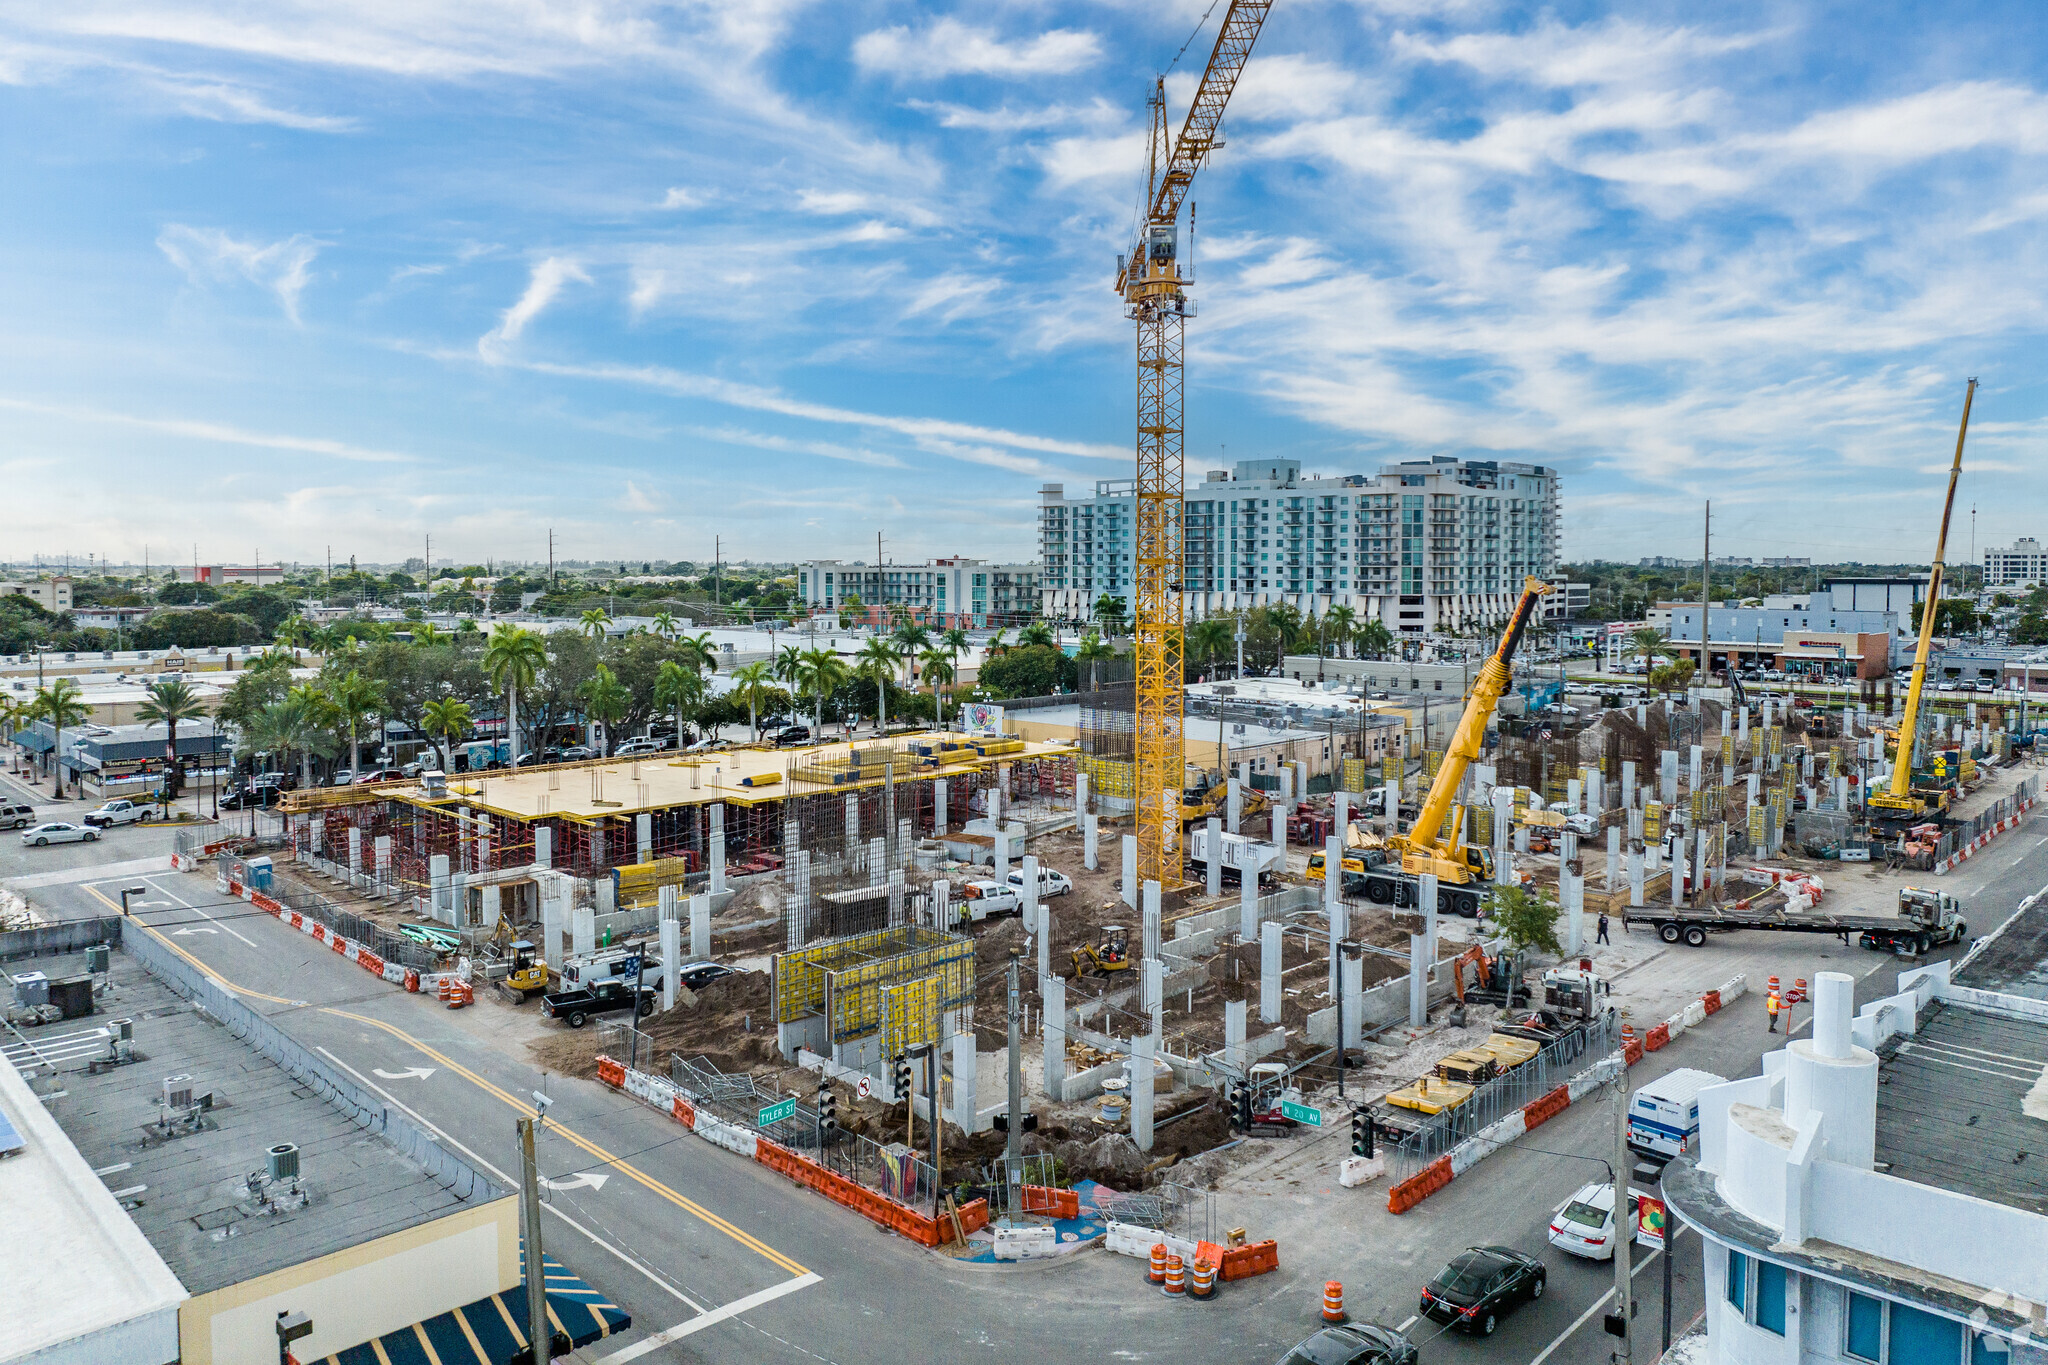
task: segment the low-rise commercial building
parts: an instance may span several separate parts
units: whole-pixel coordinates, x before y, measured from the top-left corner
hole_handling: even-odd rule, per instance
[[[1893,654],[1899,647],[1899,618],[1896,612],[1837,609],[1822,603],[1810,608],[1749,607],[1716,603],[1708,608],[1708,668],[1717,672],[1733,662],[1739,667],[1793,668],[1819,676],[1878,678],[1890,673]],[[1697,604],[1670,603],[1670,623],[1665,632],[1677,656],[1700,663],[1701,607]]]
[[[857,600],[861,619],[882,619],[899,607],[926,623],[948,627],[985,627],[1017,624],[1038,615],[1040,606],[1040,569],[1035,563],[998,563],[955,556],[913,564],[868,565],[859,561],[819,560],[798,564],[796,571],[799,598],[808,610],[846,613],[850,599]]]
[[[283,565],[255,565],[241,566],[217,564],[177,566],[176,573],[179,581],[220,586],[230,584],[265,584],[283,582],[287,572]]]

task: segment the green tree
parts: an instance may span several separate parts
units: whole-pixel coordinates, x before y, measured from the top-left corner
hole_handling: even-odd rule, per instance
[[[877,690],[878,709],[877,734],[885,734],[887,727],[887,685],[895,676],[901,661],[893,640],[878,637],[867,640],[856,658],[855,674],[862,679],[873,682]]]
[[[1048,623],[1042,620],[1034,620],[1020,629],[1018,636],[1018,644],[1026,646],[1052,646],[1055,642],[1054,631]]]
[[[421,730],[431,738],[439,737],[444,772],[452,770],[452,758],[451,741],[467,733],[473,724],[471,709],[467,703],[458,698],[446,697],[428,701],[422,709]]]
[[[653,703],[672,712],[676,723],[678,746],[682,743],[686,712],[693,716],[706,700],[707,687],[702,675],[694,669],[672,659],[661,663],[652,691]]]
[[[774,655],[770,670],[775,679],[792,688],[798,688],[803,674],[803,651],[793,646],[786,646]]]
[[[1393,636],[1383,621],[1376,618],[1367,621],[1355,630],[1354,637],[1357,649],[1369,657],[1384,658],[1393,647]]]
[[[580,618],[580,628],[583,633],[593,639],[601,639],[606,635],[610,620],[608,613],[602,608],[594,608],[583,611]]]
[[[1357,631],[1357,615],[1355,609],[1339,603],[1328,608],[1324,616],[1324,638],[1341,653],[1344,648],[1352,643]]]
[[[1096,599],[1092,615],[1106,634],[1114,635],[1122,630],[1125,617],[1125,599],[1104,593]]]
[[[1647,680],[1651,687],[1661,691],[1682,691],[1689,685],[1696,671],[1696,664],[1691,659],[1679,659],[1651,668]]]
[[[1633,651],[1644,655],[1646,662],[1670,655],[1670,642],[1662,632],[1650,627],[1642,627],[1631,632],[1629,636],[1630,645]]]
[[[750,738],[758,740],[760,708],[772,686],[770,669],[766,661],[757,660],[749,663],[736,670],[732,678],[733,683],[732,694],[744,701],[748,708]]]
[[[1222,616],[1212,616],[1186,627],[1185,645],[1190,661],[1206,664],[1229,652],[1233,643],[1233,624],[1230,618]]]
[[[932,689],[935,703],[935,715],[941,723],[944,719],[943,698],[940,691],[941,687],[949,687],[955,680],[954,666],[948,653],[940,648],[932,647],[923,651],[918,660],[922,681]]]
[[[680,632],[680,626],[676,617],[666,609],[655,614],[652,620],[652,628],[655,634],[666,640],[674,641]]]
[[[145,700],[136,707],[136,718],[146,724],[164,724],[167,729],[166,754],[166,773],[163,790],[166,802],[176,797],[183,785],[183,771],[177,751],[177,730],[180,723],[206,716],[205,707],[189,684],[179,679],[154,681],[146,690]]]
[[[36,692],[30,714],[51,723],[54,733],[52,751],[53,799],[64,800],[62,783],[63,731],[82,725],[91,717],[91,708],[83,700],[81,686],[71,677],[60,677]]]
[[[243,732],[245,745],[251,752],[281,755],[287,765],[298,756],[301,786],[311,786],[311,758],[317,752],[325,754],[329,748],[331,727],[324,696],[311,686],[301,685],[291,689],[284,698],[265,707]]]
[[[978,684],[998,697],[1024,697],[1049,695],[1059,688],[1064,657],[1050,646],[1032,646],[1008,650],[999,657],[985,661],[978,673]]]
[[[1088,665],[1090,691],[1096,689],[1099,664],[1116,656],[1116,650],[1096,632],[1091,630],[1082,639],[1074,656],[1077,663]]]
[[[1562,950],[1555,930],[1560,907],[1542,888],[1527,888],[1517,885],[1494,886],[1490,896],[1489,914],[1495,927],[1507,940],[1517,955],[1532,949],[1554,954]]]
[[[346,675],[332,684],[329,690],[329,700],[338,723],[348,732],[351,774],[360,775],[360,726],[369,719],[386,711],[388,703],[383,686],[352,668]]]
[[[520,755],[518,728],[518,700],[521,693],[532,688],[547,665],[546,644],[537,632],[502,622],[493,629],[484,647],[481,666],[492,687],[505,694],[508,720],[507,730],[510,764],[516,768]]]
[[[302,615],[293,615],[281,622],[273,635],[273,642],[295,652],[311,639],[315,629],[312,622]]]
[[[581,692],[586,704],[586,714],[604,727],[603,755],[609,758],[613,742],[613,726],[628,713],[632,698],[630,691],[618,681],[612,670],[605,664],[599,662],[592,677],[583,685]]]
[[[695,635],[681,634],[675,642],[677,656],[689,666],[709,672],[716,672],[718,651],[709,632],[701,632]]]
[[[798,680],[803,692],[814,697],[816,702],[816,727],[814,737],[822,738],[824,709],[825,701],[851,678],[851,672],[845,663],[834,653],[824,649],[814,648],[803,652]]]

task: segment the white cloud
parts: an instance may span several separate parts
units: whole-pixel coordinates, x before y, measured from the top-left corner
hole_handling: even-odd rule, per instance
[[[739,445],[785,453],[807,455],[879,468],[905,468],[903,461],[890,454],[827,442],[796,440],[729,426],[714,428],[695,428],[693,434],[714,442]]]
[[[965,74],[985,75],[1011,79],[1071,73],[1097,62],[1102,56],[1101,42],[1093,32],[1064,29],[1049,30],[1029,39],[1005,42],[988,29],[972,27],[946,16],[918,32],[902,25],[867,33],[854,42],[854,61],[864,69],[901,78],[932,79]]]
[[[300,131],[340,133],[354,131],[359,122],[351,117],[316,115],[273,107],[257,94],[242,87],[221,83],[199,83],[166,80],[159,86],[173,98],[183,112],[194,117],[226,122],[274,125]]]
[[[299,300],[309,281],[308,268],[324,243],[302,234],[267,244],[233,238],[221,229],[169,224],[160,233],[155,244],[196,286],[239,277],[275,293],[289,321],[300,323]]]
[[[363,447],[330,439],[255,432],[224,423],[192,419],[149,417],[99,409],[41,403],[29,400],[0,397],[0,408],[60,418],[69,421],[115,425],[183,438],[323,456],[350,461],[377,463],[412,462],[416,457],[399,452]]]
[[[1414,60],[1460,63],[1485,76],[1519,78],[1541,86],[1557,88],[1655,82],[1674,68],[1754,48],[1775,36],[1761,32],[1724,35],[1712,34],[1693,28],[1658,28],[1614,17],[1601,24],[1572,27],[1548,17],[1532,29],[1513,33],[1466,33],[1437,42],[1396,33],[1391,44],[1396,53]]]
[[[1098,95],[1086,105],[1055,104],[1036,108],[1017,109],[1005,104],[992,109],[980,109],[949,103],[919,100],[906,100],[906,106],[935,116],[941,127],[1005,133],[1019,133],[1076,125],[1117,125],[1129,121],[1132,111]]]
[[[661,210],[676,210],[698,207],[702,201],[696,192],[682,187],[669,187],[659,206]]]
[[[528,285],[521,298],[504,312],[498,325],[478,340],[478,353],[487,359],[497,359],[507,344],[519,340],[529,323],[550,305],[567,282],[591,283],[589,277],[574,259],[550,256],[533,265]]]
[[[627,480],[624,486],[624,494],[620,504],[623,510],[634,512],[651,513],[663,510],[665,502],[657,496],[649,493],[632,480]]]
[[[867,194],[856,191],[824,191],[805,189],[799,192],[798,207],[803,212],[824,215],[837,215],[855,213],[865,210],[872,202]]]

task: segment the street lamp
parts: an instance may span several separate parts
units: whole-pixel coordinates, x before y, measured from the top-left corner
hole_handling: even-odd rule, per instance
[[[122,913],[125,918],[130,914],[129,903],[130,897],[144,894],[149,889],[144,886],[123,888],[120,892]]]

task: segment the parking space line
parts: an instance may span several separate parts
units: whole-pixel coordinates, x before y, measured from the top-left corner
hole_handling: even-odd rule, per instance
[[[144,875],[139,879],[145,885],[167,897],[177,906],[192,911],[253,949],[260,947],[255,942],[203,908],[185,900],[150,876]],[[106,885],[107,881],[87,883],[88,889],[95,889],[99,886]],[[111,880],[129,880],[126,878],[116,878]]]

